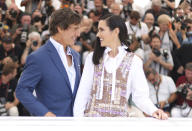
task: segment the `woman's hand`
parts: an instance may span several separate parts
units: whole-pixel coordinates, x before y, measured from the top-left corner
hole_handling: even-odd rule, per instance
[[[152,116],[153,117],[159,119],[164,120],[168,119],[168,116],[163,110],[159,109],[153,113]]]

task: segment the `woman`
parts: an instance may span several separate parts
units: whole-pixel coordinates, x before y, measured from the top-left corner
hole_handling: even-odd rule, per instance
[[[143,65],[141,59],[132,53],[127,51],[128,49],[128,35],[126,26],[123,20],[119,16],[111,15],[104,16],[99,22],[97,37],[99,38],[96,44],[94,52],[89,55],[86,60],[83,73],[78,92],[76,98],[74,106],[74,116],[85,116],[108,117],[128,117],[128,100],[130,93],[132,93],[132,97],[137,106],[141,109],[146,113],[156,118],[163,119],[167,118],[166,114],[162,110],[158,110],[152,103],[149,98],[148,86],[142,69]]]

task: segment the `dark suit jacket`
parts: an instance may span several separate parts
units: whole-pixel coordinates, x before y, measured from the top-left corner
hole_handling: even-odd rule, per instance
[[[49,111],[54,113],[58,116],[73,116],[73,105],[80,79],[80,58],[78,53],[71,49],[75,68],[76,72],[76,79],[75,84],[74,91],[72,92],[68,76],[63,64],[56,50],[51,41],[49,41],[36,51],[29,55],[27,59],[26,64],[17,85],[16,92],[16,96],[19,100],[26,108],[31,114],[37,116],[41,116],[45,115]],[[35,89],[37,97],[34,97],[33,92]]]

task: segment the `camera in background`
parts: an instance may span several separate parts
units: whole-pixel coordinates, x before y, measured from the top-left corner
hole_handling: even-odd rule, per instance
[[[28,31],[28,24],[24,24],[22,29],[21,36],[21,43],[26,43],[27,39]]]
[[[34,44],[32,45],[36,47],[38,44],[38,42],[37,41],[33,41],[32,44]]]

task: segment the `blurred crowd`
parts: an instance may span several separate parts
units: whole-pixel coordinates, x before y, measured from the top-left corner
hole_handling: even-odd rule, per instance
[[[94,50],[94,44],[97,39],[97,31],[98,21],[101,16],[111,13],[122,17],[126,24],[129,37],[129,50],[133,52],[143,60],[143,66],[149,86],[150,98],[155,105],[163,110],[171,117],[192,117],[192,52],[192,4],[191,0],[181,0],[177,8],[175,5],[175,0],[150,0],[148,4],[144,8],[134,3],[134,0],[59,0],[60,4],[58,8],[70,8],[83,17],[80,29],[81,33],[72,48],[81,54],[82,70],[87,56],[90,52]],[[42,46],[49,38],[49,17],[56,9],[53,5],[54,0],[22,0],[20,4],[21,7],[25,7],[25,11],[20,10],[15,3],[15,0],[10,0],[11,4],[6,4],[6,0],[1,0],[0,3],[0,116],[30,116],[27,110],[19,102],[15,95],[15,90],[19,77],[22,72],[28,55]],[[130,113],[133,116],[146,116],[145,114],[141,113],[130,99]]]

